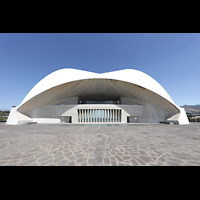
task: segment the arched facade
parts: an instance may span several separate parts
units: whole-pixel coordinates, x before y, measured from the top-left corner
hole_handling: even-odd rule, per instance
[[[162,86],[150,76],[138,70],[128,69],[99,74],[75,69],[69,68],[58,70],[50,74],[37,83],[27,95],[19,106],[12,109],[6,124],[22,124],[30,122],[45,123],[148,123],[171,122],[179,124],[187,124],[189,123],[184,109],[177,106]]]

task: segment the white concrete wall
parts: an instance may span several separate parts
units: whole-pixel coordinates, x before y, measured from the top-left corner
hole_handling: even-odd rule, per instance
[[[137,100],[136,99],[132,99],[127,97],[120,97],[120,104],[127,105],[133,105],[137,103]]]
[[[62,121],[60,119],[54,118],[33,118],[33,122],[42,123],[59,123]]]
[[[51,105],[61,105],[61,104],[65,105],[69,105],[78,104],[78,99],[80,98],[76,97],[69,97],[71,98],[67,98],[61,99],[50,104]]]
[[[36,121],[38,117],[40,120],[37,122],[40,123],[41,118],[45,118],[49,119],[49,124],[50,123],[59,123],[60,117],[65,116],[72,117],[72,123],[78,123],[78,116],[77,109],[120,109],[122,110],[121,123],[127,123],[127,116],[137,117],[138,119],[138,123],[158,123],[161,121],[165,121],[165,120],[169,114],[169,112],[161,108],[148,104],[142,103],[145,105],[132,105],[110,104],[89,104],[67,105],[50,105],[42,106],[33,110],[28,112],[28,115]],[[54,122],[51,120],[50,119],[54,119]],[[48,121],[47,119],[46,122]]]

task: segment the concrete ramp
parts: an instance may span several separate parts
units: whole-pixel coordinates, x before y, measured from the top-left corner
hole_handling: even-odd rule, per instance
[[[179,124],[180,125],[185,124],[189,124],[189,123],[186,113],[185,114],[185,109],[183,108],[178,108],[180,109],[180,113],[178,113],[174,115],[166,120],[165,121],[170,123],[171,122],[175,124]]]
[[[33,120],[27,116],[22,114],[23,113],[21,113],[17,111],[17,107],[13,107],[11,110],[8,118],[6,124],[11,125],[26,124],[30,122],[33,122]]]

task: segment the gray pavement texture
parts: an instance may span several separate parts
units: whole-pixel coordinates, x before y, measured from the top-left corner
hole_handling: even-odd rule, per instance
[[[188,125],[158,124],[83,124],[73,124],[69,125],[61,124],[54,125],[40,124],[21,125],[13,126],[0,123],[0,166],[200,166],[200,123],[192,123]]]

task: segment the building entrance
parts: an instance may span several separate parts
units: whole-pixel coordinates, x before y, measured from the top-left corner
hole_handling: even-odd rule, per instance
[[[78,122],[81,123],[120,123],[121,121],[121,109],[79,109],[77,110],[78,114]]]

